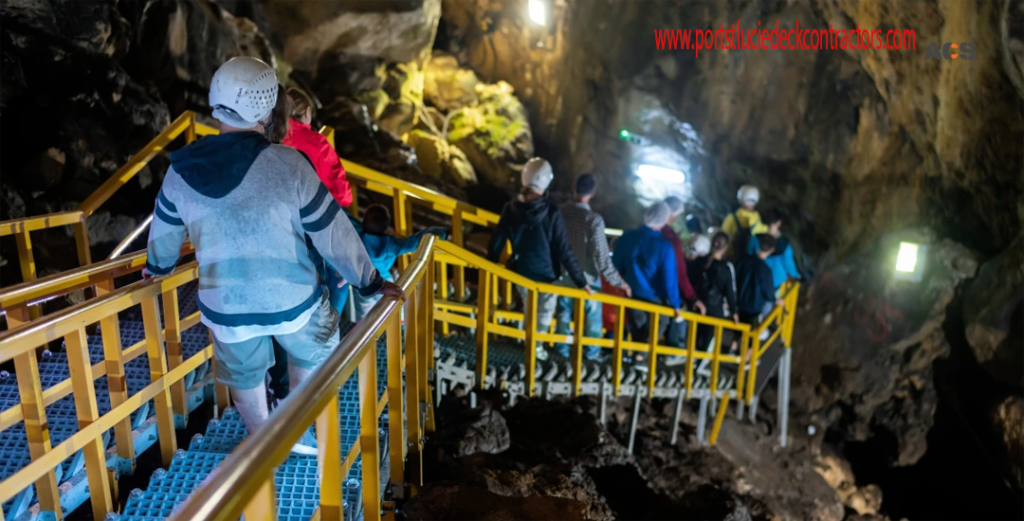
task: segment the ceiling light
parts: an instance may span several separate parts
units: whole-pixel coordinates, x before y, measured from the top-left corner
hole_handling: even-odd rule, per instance
[[[529,18],[535,23],[539,25],[546,25],[546,6],[544,0],[529,0]]]
[[[676,183],[681,184],[685,182],[685,176],[683,172],[677,170],[646,164],[642,164],[637,169],[637,175],[643,180],[648,183]]]

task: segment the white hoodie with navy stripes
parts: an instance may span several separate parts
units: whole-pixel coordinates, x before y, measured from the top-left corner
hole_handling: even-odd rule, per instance
[[[236,343],[259,336],[288,334],[303,328],[325,294],[307,250],[306,235],[326,261],[365,296],[377,293],[384,284],[351,222],[317,176],[309,160],[292,148],[268,143],[258,132],[234,132],[203,138],[171,154],[171,163],[158,196],[149,237],[147,270],[156,276],[172,272],[179,258],[181,246],[187,235],[195,247],[200,272],[198,299],[203,321],[221,342]]]

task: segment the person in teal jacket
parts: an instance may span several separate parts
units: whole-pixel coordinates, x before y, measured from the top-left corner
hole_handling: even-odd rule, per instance
[[[391,215],[386,207],[377,203],[366,208],[362,223],[362,228],[359,232],[361,239],[373,265],[387,282],[393,282],[393,277],[391,271],[398,257],[402,255],[414,252],[419,246],[421,239],[427,234],[432,234],[445,241],[448,236],[448,230],[440,227],[429,227],[406,238],[402,238],[386,233],[391,224]],[[376,302],[380,300],[374,296],[364,298],[357,293],[353,296],[357,321],[365,317]]]
[[[777,290],[789,279],[799,280],[801,276],[794,259],[794,252],[791,244],[787,237],[781,235],[782,215],[778,211],[769,210],[762,215],[762,221],[769,228],[766,233],[776,238],[776,247],[773,254],[764,260],[771,270],[774,288]],[[759,250],[759,243],[756,234],[751,236],[747,248],[747,253],[754,256]]]

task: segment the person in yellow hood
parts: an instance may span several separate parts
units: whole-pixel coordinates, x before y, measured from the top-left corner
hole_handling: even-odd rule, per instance
[[[747,184],[740,187],[737,194],[741,207],[724,219],[721,230],[730,236],[730,250],[733,244],[745,244],[749,241],[751,236],[768,232],[768,228],[762,221],[759,213],[755,208],[759,200],[759,189],[752,185]],[[740,255],[744,254],[743,247],[738,247],[734,250]],[[735,257],[731,253],[728,257]]]

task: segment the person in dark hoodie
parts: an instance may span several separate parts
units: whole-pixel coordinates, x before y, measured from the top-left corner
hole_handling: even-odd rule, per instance
[[[705,304],[708,316],[723,319],[731,319],[734,323],[739,324],[738,309],[733,268],[725,259],[730,243],[729,235],[723,232],[718,232],[711,238],[710,253],[696,259],[692,265],[695,269],[691,273],[699,296]],[[702,350],[706,349],[713,336],[714,328],[708,325],[701,325],[698,329],[696,347]],[[732,340],[723,339],[723,345],[730,345]]]
[[[269,143],[271,114],[279,87],[274,69],[256,58],[240,57],[225,62],[212,77],[209,97],[214,117],[221,122],[220,135],[204,137],[170,155],[171,163],[157,197],[148,243],[146,277],[170,274],[179,260],[181,243],[190,236],[199,266],[198,304],[203,322],[212,333],[218,381],[230,388],[232,398],[250,433],[258,429],[268,418],[265,374],[274,362],[271,336],[288,351],[290,383],[294,390],[339,343],[339,315],[331,306],[328,293],[321,285],[307,250],[306,237],[333,266],[364,295],[382,293],[404,299],[401,288],[386,281],[374,267],[354,228],[318,177],[308,159],[294,149]],[[316,454],[305,440],[292,450]]]
[[[574,285],[590,294],[594,293],[588,285],[583,270],[574,255],[561,211],[546,198],[546,191],[553,178],[553,173],[549,162],[539,158],[533,158],[525,164],[521,177],[522,190],[519,195],[503,208],[498,224],[492,236],[488,251],[488,260],[498,263],[507,241],[511,242],[512,254],[508,262],[508,268],[522,276],[543,283],[554,283],[560,276],[562,267],[566,268]],[[557,295],[537,292],[537,331],[548,333],[556,308]],[[539,342],[535,348],[538,360],[546,360],[548,355]],[[528,291],[522,287],[516,287],[525,303]]]
[[[757,324],[760,316],[770,311],[773,304],[781,305],[781,300],[776,299],[771,270],[765,260],[775,251],[776,241],[773,236],[766,234],[756,235],[759,246],[758,253],[751,255],[745,255],[737,264],[738,301],[740,320],[753,326]]]

